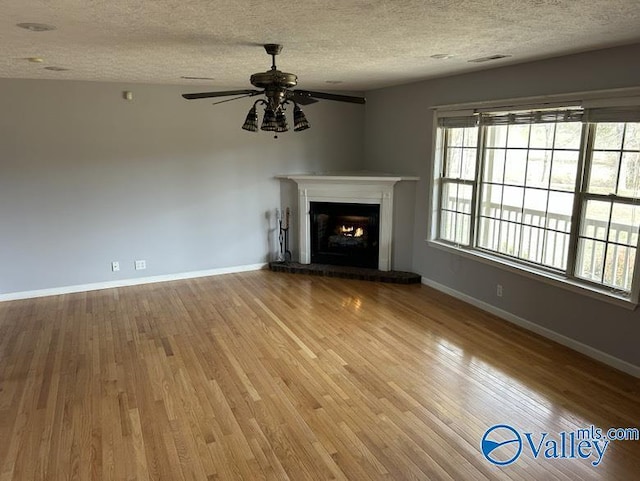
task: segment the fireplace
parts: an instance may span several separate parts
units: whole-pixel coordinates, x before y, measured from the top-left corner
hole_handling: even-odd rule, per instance
[[[380,204],[368,204],[333,202],[310,202],[310,212],[311,262],[316,263],[362,267],[377,268],[379,261],[379,226]]]
[[[338,173],[334,174],[288,174],[277,176],[278,179],[296,182],[298,198],[297,205],[298,234],[293,243],[297,242],[297,256],[301,265],[320,261],[312,260],[312,246],[315,238],[312,234],[312,219],[311,208],[312,204],[320,204],[365,205],[377,208],[377,218],[378,228],[367,233],[367,245],[377,244],[377,267],[373,261],[372,266],[381,271],[391,271],[393,194],[394,185],[401,180],[418,180],[418,177],[407,177],[384,174],[360,173]],[[349,239],[334,239],[333,245],[342,242],[349,245]],[[371,214],[356,214],[346,213],[346,217],[351,215],[369,217]],[[355,235],[358,227],[365,227],[353,224]],[[349,229],[346,221],[343,226]],[[371,235],[377,236],[373,241]]]

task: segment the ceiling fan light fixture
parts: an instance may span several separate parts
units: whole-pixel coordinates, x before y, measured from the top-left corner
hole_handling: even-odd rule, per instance
[[[264,114],[260,130],[279,133],[289,131],[289,126],[284,112],[287,105],[294,104],[293,125],[293,131],[302,131],[310,128],[310,124],[298,104],[305,106],[317,102],[321,99],[360,104],[364,104],[366,100],[364,97],[296,89],[297,75],[278,70],[275,59],[282,49],[282,45],[276,44],[264,44],[265,52],[272,57],[271,71],[254,73],[250,78],[251,84],[258,89],[247,89],[181,94],[187,100],[237,96],[235,98],[214,102],[214,105],[221,103],[264,94],[264,98],[256,101],[245,119],[242,129],[254,132],[258,131],[258,115],[256,111],[256,106],[262,103],[265,107]],[[342,80],[329,80],[325,81],[330,84],[340,84]],[[196,77],[183,76],[182,79],[196,79]]]
[[[248,114],[242,127],[242,129],[252,132],[258,132],[258,115],[255,106],[250,109]]]
[[[286,132],[289,130],[286,117],[283,111],[284,110],[279,110],[276,114],[276,132]]]
[[[261,126],[261,130],[266,131],[277,131],[277,123],[275,114],[273,110],[269,107],[267,107],[264,114],[263,121]]]
[[[299,131],[305,130],[310,128],[310,125],[305,115],[298,105],[295,105],[294,110],[294,131],[298,132]]]

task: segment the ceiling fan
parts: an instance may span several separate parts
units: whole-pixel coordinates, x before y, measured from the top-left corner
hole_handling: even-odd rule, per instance
[[[242,127],[245,131],[258,132],[258,123],[257,104],[265,105],[264,117],[260,129],[265,131],[284,132],[289,130],[284,112],[289,105],[293,105],[294,131],[302,131],[310,127],[305,115],[299,106],[315,103],[319,99],[364,104],[366,98],[360,97],[297,89],[293,89],[297,84],[297,76],[291,73],[283,72],[277,69],[275,58],[282,50],[282,44],[265,44],[264,47],[268,55],[272,56],[272,65],[269,71],[256,73],[250,76],[251,84],[261,90],[252,89],[182,94],[184,98],[189,100],[198,99],[231,96],[235,98],[219,101],[214,104],[260,95],[265,95],[264,99],[258,99],[250,110]]]

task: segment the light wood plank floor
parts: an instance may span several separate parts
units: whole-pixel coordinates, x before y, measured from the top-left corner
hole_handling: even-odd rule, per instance
[[[424,286],[399,286],[262,271],[4,303],[0,303],[0,481],[19,480],[318,480],[507,480],[638,479],[640,468],[640,442],[611,442],[598,468],[586,460],[537,460],[525,453],[511,466],[495,467],[483,457],[479,447],[484,432],[494,424],[507,423],[523,431],[556,433],[593,425],[631,427],[640,425],[639,381]]]

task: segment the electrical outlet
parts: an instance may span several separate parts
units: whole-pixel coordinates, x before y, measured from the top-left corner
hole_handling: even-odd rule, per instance
[[[497,288],[496,293],[498,297],[502,297],[503,295],[503,286],[501,284],[497,284]]]
[[[120,270],[120,266],[118,261],[115,261],[111,262],[111,267],[113,272],[116,272]]]
[[[135,270],[142,270],[146,269],[146,261],[144,260],[136,260],[135,263]]]

